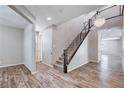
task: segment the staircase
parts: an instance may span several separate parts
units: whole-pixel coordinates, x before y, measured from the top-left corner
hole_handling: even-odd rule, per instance
[[[104,11],[111,8],[117,6],[115,5],[110,7],[109,7],[105,9],[98,11],[85,23],[87,25],[84,25],[83,29],[71,43],[67,48],[68,49],[64,49],[64,53],[61,55],[53,66],[54,68],[62,72],[63,71],[65,73],[67,73],[67,68],[73,57],[76,53],[80,46],[83,42],[91,30],[91,29],[94,25],[94,22],[99,14]],[[108,18],[105,20],[111,19],[116,17],[121,16],[123,15],[123,11],[119,13],[119,15]],[[123,6],[120,6],[120,10],[121,8]],[[122,9],[123,10],[124,6]]]
[[[63,71],[64,59],[64,54],[62,54],[58,59],[56,62],[53,66],[54,68],[60,71]],[[80,42],[79,41],[75,41],[75,42],[71,44],[74,44],[70,46],[68,52],[69,50],[68,56],[71,56],[74,50],[76,49]],[[87,33],[82,33],[82,36],[85,36],[86,34]]]
[[[63,54],[61,55],[53,66],[54,68],[62,72],[63,71],[63,65],[65,68],[64,69],[66,69],[66,71],[64,71],[66,74],[67,70],[67,66],[73,57],[80,46],[90,31],[91,25],[91,19],[89,19],[89,21],[85,23],[86,25],[85,24],[83,31],[82,29],[81,33],[76,36],[76,37],[71,43],[68,47],[69,48],[65,49]],[[97,14],[93,15],[96,16],[96,15]],[[66,64],[66,66],[64,65]],[[66,63],[65,62],[66,60]]]
[[[59,58],[53,66],[54,66],[54,68],[62,72],[63,72],[64,59],[64,56],[63,56],[59,57]]]

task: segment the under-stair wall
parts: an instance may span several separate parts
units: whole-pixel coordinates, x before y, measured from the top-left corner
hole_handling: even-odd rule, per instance
[[[53,30],[53,54],[52,52],[53,56],[53,64],[57,62],[58,63],[54,65],[55,67],[56,69],[56,67],[61,65],[62,66],[63,66],[61,62],[62,61],[63,63],[63,59],[61,60],[60,61],[60,57],[63,53],[63,50],[67,48],[78,34],[80,33],[86,24],[83,24],[96,13],[96,10],[93,11],[88,14],[83,15],[73,19],[60,25],[55,27]],[[82,46],[78,51],[72,61],[74,62],[70,62],[68,69],[70,72],[73,68],[74,69],[84,64],[92,61],[93,62],[97,62],[98,57],[97,53],[98,49],[98,47],[96,43],[98,43],[97,38],[97,33],[96,31],[92,33],[90,33],[90,34],[82,45]],[[59,67],[62,69],[63,69],[63,67]]]
[[[68,66],[68,72],[69,72],[85,64],[89,62],[97,62],[98,60],[98,54],[97,56],[98,50],[98,42],[97,35],[98,37],[97,32],[98,31],[92,30],[93,31],[89,32],[88,36],[86,37],[84,41],[81,45],[79,49],[77,51],[75,55],[72,59],[69,65]]]
[[[69,45],[80,32],[81,32],[83,23],[86,21],[85,15],[82,15],[78,17],[64,23],[57,26],[53,28],[53,52],[52,50],[53,58],[53,62],[54,64],[63,53],[63,49],[66,49]]]

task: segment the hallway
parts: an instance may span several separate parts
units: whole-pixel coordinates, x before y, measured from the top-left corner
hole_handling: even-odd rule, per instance
[[[100,63],[95,63],[91,62],[85,65],[81,66],[81,67],[66,74],[61,73],[58,71],[41,63],[38,63],[37,66],[37,73],[33,76],[24,65],[12,66],[13,67],[1,68],[0,71],[0,87],[42,87],[46,88],[53,87],[58,87],[62,88],[71,87],[92,87],[117,87],[121,88],[124,87],[124,76],[121,71],[122,71],[120,60],[118,58],[104,55],[102,58],[102,62]]]

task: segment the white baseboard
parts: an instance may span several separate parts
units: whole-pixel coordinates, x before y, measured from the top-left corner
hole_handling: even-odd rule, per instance
[[[89,63],[88,61],[87,63],[81,64],[73,68],[69,69],[68,68],[68,72],[70,72],[86,64]]]
[[[24,63],[16,63],[18,64],[13,64],[0,66],[0,68],[8,67],[12,66],[21,65],[23,64],[24,66]]]
[[[37,73],[37,71],[31,71],[31,69],[25,64],[24,64],[27,69],[32,73],[30,74],[34,74],[33,75]]]
[[[32,72],[30,73],[33,74],[33,75],[37,73],[37,71]]]
[[[44,64],[48,66],[53,68],[53,66],[49,64],[42,62]]]
[[[86,64],[90,62],[97,62],[95,63],[99,62],[95,60],[90,60],[89,62],[82,64],[79,65],[73,68],[69,69],[68,68],[68,72],[70,72]]]
[[[36,74],[38,72],[36,71],[32,72],[24,63],[19,63],[15,64],[7,65],[0,66],[0,68],[2,68],[14,66],[21,65],[25,65],[26,69],[27,67],[28,69],[31,73],[32,74]]]
[[[98,63],[98,60],[89,60],[89,62],[94,62]]]

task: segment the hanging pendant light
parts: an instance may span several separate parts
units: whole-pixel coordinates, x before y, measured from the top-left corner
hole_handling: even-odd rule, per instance
[[[100,27],[104,25],[106,21],[106,19],[105,18],[101,16],[99,11],[97,11],[97,17],[95,21],[94,20],[94,24],[96,27]]]
[[[104,18],[100,17],[102,18],[98,18],[94,21],[94,25],[97,27],[100,27],[104,25],[106,21],[105,18]]]

